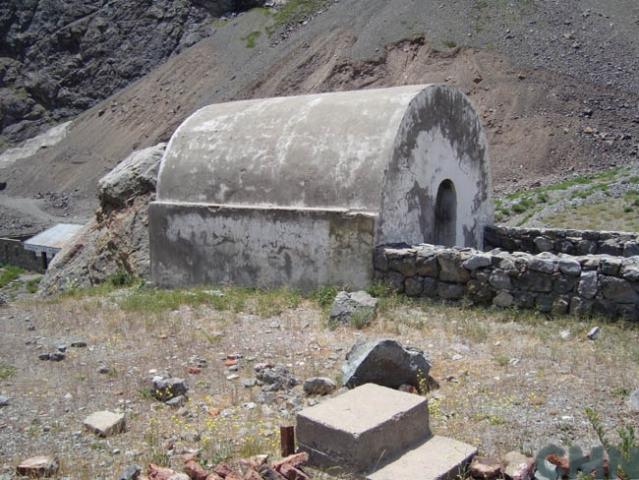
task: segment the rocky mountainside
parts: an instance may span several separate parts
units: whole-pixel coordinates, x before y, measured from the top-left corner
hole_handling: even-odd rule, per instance
[[[7,142],[22,140],[34,135],[42,125],[71,117],[87,109],[145,74],[172,55],[194,44],[214,31],[214,19],[226,13],[242,10],[260,3],[256,0],[73,0],[69,1],[49,0],[3,0],[0,4],[0,138]]]
[[[32,230],[46,223],[46,218],[69,218],[86,222],[97,205],[97,181],[133,151],[167,141],[177,126],[195,110],[207,104],[245,98],[435,82],[452,84],[468,94],[481,115],[490,141],[495,189],[501,192],[550,181],[574,172],[594,170],[636,161],[639,147],[639,5],[633,0],[598,2],[594,0],[449,1],[421,0],[289,0],[277,9],[252,9],[229,20],[216,22],[214,33],[176,55],[135,82],[77,116],[60,141],[25,157],[0,155],[0,181],[8,184],[0,194],[0,225],[11,225],[11,230]]]

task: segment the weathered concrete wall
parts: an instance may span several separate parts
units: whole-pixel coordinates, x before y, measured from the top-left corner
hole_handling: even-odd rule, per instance
[[[343,210],[294,209],[268,208],[264,209],[190,204],[176,204],[158,202],[151,204],[149,212],[150,220],[151,266],[153,279],[161,286],[216,284],[229,283],[266,288],[284,285],[307,290],[323,285],[346,285],[356,288],[366,287],[372,277],[372,255],[375,217],[363,214],[353,214]]]
[[[0,263],[8,264],[21,267],[26,270],[42,273],[45,271],[41,257],[38,256],[33,252],[25,250],[20,239],[14,239],[2,238],[0,241]]]
[[[563,253],[574,255],[601,254],[629,257],[639,255],[639,234],[626,232],[562,229],[546,229],[520,228],[500,226],[486,226],[485,231],[485,249],[499,248],[509,251],[520,251],[532,253],[550,252],[558,254]]]
[[[605,255],[572,256],[563,254],[542,253],[537,255],[521,252],[511,253],[500,251],[482,252],[471,249],[459,249],[439,247],[430,245],[419,245],[409,248],[380,247],[376,249],[374,262],[377,278],[390,283],[397,290],[411,296],[437,297],[448,300],[468,299],[475,303],[493,304],[498,307],[516,307],[557,314],[571,313],[578,316],[595,314],[639,320],[639,257],[624,258]]]
[[[304,288],[333,283],[364,287],[372,280],[371,268],[362,259],[372,257],[373,246],[400,241],[415,243],[436,241],[438,230],[453,232],[445,237],[450,245],[482,247],[484,226],[492,221],[490,168],[486,141],[478,116],[462,92],[444,85],[422,85],[255,100],[211,105],[196,112],[179,127],[170,140],[160,168],[157,192],[158,205],[150,213],[153,278],[161,285],[172,286],[223,281],[258,286],[287,285]],[[448,208],[437,208],[437,193],[443,181],[452,184],[452,197],[440,203]],[[361,218],[370,219],[371,231],[361,228]],[[357,218],[337,229],[338,219]],[[443,230],[441,218],[450,219]]]
[[[493,217],[491,174],[486,139],[479,119],[467,97],[458,90],[446,87],[435,86],[424,90],[412,100],[406,111],[395,140],[392,159],[387,171],[382,197],[381,218],[378,229],[377,244],[402,243],[436,243],[437,222],[435,217],[436,201],[439,186],[445,181],[452,182],[456,199],[455,239],[449,245],[482,248],[484,226],[492,223]]]

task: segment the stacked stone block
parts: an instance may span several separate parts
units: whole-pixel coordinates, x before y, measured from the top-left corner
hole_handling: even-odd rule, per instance
[[[570,313],[581,317],[595,314],[639,320],[639,257],[620,257],[592,254],[575,256],[545,252],[535,255],[525,252],[512,253],[497,249],[487,252],[470,249],[450,248],[423,244],[415,246],[400,246],[378,247],[375,252],[374,263],[376,277],[409,296],[437,298],[447,300],[467,299],[476,304],[491,304],[502,308],[512,307],[537,310],[545,313],[560,314]]]
[[[603,254],[607,255],[629,257],[639,255],[639,234],[627,232],[564,229],[542,229],[499,226],[486,226],[484,232],[484,243],[486,249],[498,248],[512,252],[517,251],[536,253],[548,252],[558,254],[563,253],[571,255]]]

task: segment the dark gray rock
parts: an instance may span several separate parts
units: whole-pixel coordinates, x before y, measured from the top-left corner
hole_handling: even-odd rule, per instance
[[[439,264],[437,258],[437,251],[431,248],[422,248],[417,251],[416,262],[416,274],[422,276],[436,278],[439,274]]]
[[[602,275],[599,282],[602,293],[605,298],[614,302],[632,304],[639,303],[639,295],[628,281],[615,277]]]
[[[558,262],[556,258],[552,255],[546,254],[538,254],[540,255],[531,258],[528,266],[529,270],[549,274],[555,272],[558,266]]]
[[[405,280],[405,291],[406,295],[416,297],[422,295],[424,288],[424,281],[423,277],[410,277]]]
[[[461,265],[468,270],[473,271],[479,268],[486,267],[490,266],[492,263],[492,259],[490,255],[484,254],[473,254],[466,260]]]
[[[439,278],[442,282],[461,283],[466,283],[470,278],[470,272],[462,266],[463,261],[464,261],[459,253],[455,251],[448,250],[438,254],[438,261],[440,269]]]
[[[580,296],[585,298],[590,299],[594,298],[597,292],[598,288],[598,275],[596,271],[589,271],[585,272],[582,272],[578,288],[578,292]]]
[[[431,366],[430,362],[422,351],[414,349],[405,348],[395,340],[387,339],[382,340],[362,341],[355,344],[346,356],[346,360],[342,367],[343,378],[345,386],[352,388],[367,383],[374,383],[392,388],[398,388],[405,383],[419,388],[421,379],[427,380]]]
[[[335,391],[337,387],[336,383],[329,378],[323,377],[313,377],[306,380],[303,385],[304,392],[308,395],[327,395]]]
[[[388,269],[394,271],[398,272],[405,276],[412,276],[416,274],[416,252],[412,249],[386,249],[386,257],[388,265]]]
[[[3,395],[0,395],[0,408],[5,407],[9,405],[10,401],[8,397]]]
[[[141,467],[137,465],[131,465],[126,467],[124,471],[119,475],[118,480],[137,480],[141,473]]]
[[[527,271],[518,278],[515,283],[519,289],[535,292],[548,292],[552,291],[553,285],[553,279],[552,275],[533,271]]]
[[[462,298],[465,294],[466,290],[464,285],[453,283],[437,282],[437,295],[441,298],[445,300],[458,300]]]
[[[505,291],[500,291],[493,299],[493,304],[498,307],[505,308],[511,307],[514,303],[514,297],[510,293]]]
[[[574,276],[579,276],[581,272],[581,266],[579,262],[575,259],[570,257],[560,257],[558,263],[559,271],[567,275]]]
[[[356,323],[359,325],[366,325],[374,318],[376,311],[378,301],[366,292],[362,291],[354,292],[353,293],[343,291],[338,293],[331,308],[329,319],[332,324],[339,323],[345,324]]]
[[[539,236],[534,239],[534,243],[536,247],[539,252],[547,252],[552,250],[553,248],[553,242],[552,240],[548,238],[543,236]]]
[[[265,385],[264,390],[269,391],[287,390],[294,387],[299,384],[299,380],[285,367],[281,365],[275,365],[277,366],[263,368],[256,372],[256,378]]]
[[[500,269],[498,269],[493,271],[489,278],[489,282],[492,287],[498,290],[509,290],[512,286],[511,278],[506,272]]]
[[[186,381],[183,379],[175,377],[154,376],[152,380],[152,390],[151,392],[154,397],[159,400],[165,402],[181,395],[186,395],[188,391],[188,387]]]

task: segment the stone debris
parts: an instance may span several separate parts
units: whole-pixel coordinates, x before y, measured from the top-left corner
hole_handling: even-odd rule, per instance
[[[86,428],[101,437],[106,437],[120,433],[124,431],[126,427],[125,415],[108,411],[99,411],[88,416],[83,423]]]
[[[188,387],[186,382],[184,379],[175,377],[167,377],[160,375],[152,377],[152,385],[151,392],[154,397],[162,402],[166,402],[176,397],[187,395]]]
[[[599,335],[601,330],[600,327],[596,326],[595,325],[587,334],[587,338],[590,340],[595,340],[597,339]]]
[[[10,401],[8,397],[3,395],[0,395],[0,408],[8,406],[10,403]]]
[[[483,480],[491,480],[502,477],[502,465],[500,461],[493,458],[479,457],[475,457],[470,465],[469,472],[474,479]]]
[[[306,380],[303,385],[304,392],[308,395],[327,395],[335,391],[337,387],[336,383],[329,378],[323,377],[313,377]]]
[[[50,361],[59,362],[65,359],[66,357],[65,353],[61,351],[55,351],[57,352],[47,353],[43,353],[39,354],[38,358],[43,361]]]
[[[392,388],[399,388],[403,383],[419,388],[422,382],[427,381],[431,365],[423,351],[412,348],[405,348],[395,340],[389,339],[381,339],[369,341],[363,340],[355,344],[350,350],[342,367],[344,385],[351,388],[368,383],[373,383]]]
[[[294,387],[299,384],[299,380],[291,373],[289,369],[282,365],[272,366],[266,366],[258,369],[259,365],[255,365],[257,380],[264,384],[263,390],[270,391],[287,390]]]
[[[163,467],[153,464],[149,464],[146,477],[137,477],[141,480],[259,480],[306,480],[310,479],[309,475],[302,469],[308,461],[308,455],[304,453],[298,453],[269,464],[267,455],[258,455],[245,459],[238,460],[239,467],[235,468],[224,462],[217,464],[210,470],[203,467],[196,459],[196,454],[184,455],[184,473],[178,472],[170,468]],[[125,476],[120,479],[125,480]]]
[[[532,480],[534,476],[534,459],[515,451],[513,451],[506,454],[503,459],[504,469],[504,475],[512,480]]]
[[[50,477],[56,474],[59,468],[59,463],[57,458],[49,456],[36,456],[23,461],[18,466],[16,470],[18,475],[34,478],[46,477]]]
[[[137,480],[140,476],[142,468],[138,465],[131,465],[126,467],[124,471],[122,472],[118,478],[118,480]]]
[[[375,316],[378,301],[374,297],[363,291],[352,292],[341,291],[337,295],[331,308],[329,318],[330,324],[355,324],[363,326],[369,324]]]

